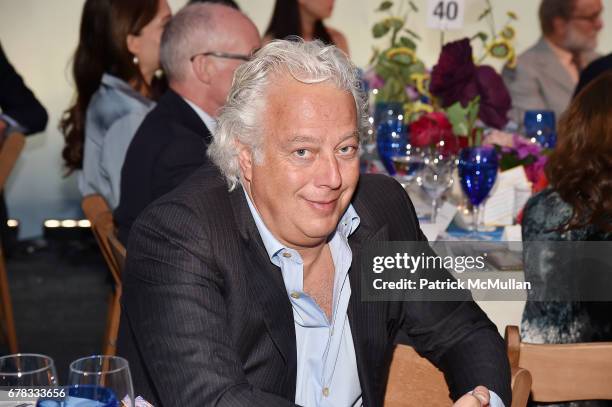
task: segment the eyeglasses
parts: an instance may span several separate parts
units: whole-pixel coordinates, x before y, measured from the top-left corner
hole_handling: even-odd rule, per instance
[[[601,18],[602,11],[597,12],[590,15],[579,15],[573,16],[569,19],[576,20],[581,20],[586,21],[592,24],[596,24],[597,20]]]
[[[197,56],[212,56],[220,58],[231,59],[235,59],[244,61],[248,61],[247,62],[251,60],[251,55],[240,54],[220,52],[210,51],[209,52],[205,52],[196,54],[191,57],[190,59],[191,63]]]

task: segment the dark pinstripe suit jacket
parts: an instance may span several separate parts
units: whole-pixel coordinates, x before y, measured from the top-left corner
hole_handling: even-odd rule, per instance
[[[141,394],[158,406],[293,406],[296,383],[296,349],[293,317],[280,270],[270,262],[241,189],[231,192],[215,170],[203,167],[182,185],[150,206],[134,225],[129,240],[127,266],[124,277],[123,310],[118,352],[129,359],[137,394]],[[348,312],[355,348],[364,404],[381,407],[391,353],[395,341],[408,342],[445,371],[454,399],[481,383],[498,393],[508,407],[510,399],[509,367],[502,340],[494,326],[473,302],[361,302],[359,263],[354,258],[350,274],[352,294]],[[362,177],[352,203],[361,218],[360,226],[348,240],[356,257],[365,242],[375,240],[423,240],[412,205],[400,185],[388,177],[366,175]]]

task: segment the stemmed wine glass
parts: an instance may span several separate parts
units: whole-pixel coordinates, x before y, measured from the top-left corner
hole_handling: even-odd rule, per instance
[[[479,207],[488,196],[494,185],[498,170],[497,152],[492,146],[482,146],[480,147],[472,147],[463,149],[460,153],[459,159],[458,170],[461,185],[464,192],[470,201],[473,207],[472,229],[475,234],[478,230],[479,222]]]
[[[134,392],[128,362],[122,357],[97,355],[78,359],[71,363],[68,382],[68,397],[97,401],[97,405],[105,407],[134,406]]]
[[[49,357],[42,354],[24,353],[22,354],[14,354],[0,357],[0,386],[5,387],[14,387],[37,386],[54,387],[58,385],[55,367],[53,360]]]
[[[409,186],[415,179],[424,166],[424,158],[422,150],[414,147],[410,144],[407,144],[405,149],[402,150],[402,154],[395,155],[391,157],[391,160],[395,169],[395,178],[405,187]]]
[[[453,182],[453,172],[455,165],[455,157],[443,154],[439,151],[435,149],[423,157],[423,166],[416,179],[418,184],[432,200],[432,207],[431,222],[435,224],[437,216],[438,206],[440,199],[446,190],[452,186]]]

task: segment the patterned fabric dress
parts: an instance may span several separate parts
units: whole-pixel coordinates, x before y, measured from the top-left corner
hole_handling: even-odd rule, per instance
[[[555,263],[559,256],[553,251],[541,250],[541,246],[535,246],[530,250],[529,241],[612,241],[612,233],[605,233],[590,227],[562,233],[557,229],[571,217],[572,208],[562,200],[558,194],[549,188],[532,197],[526,205],[522,225],[525,273],[528,280],[535,279],[539,283],[533,286],[522,317],[521,330],[522,339],[526,342],[537,343],[565,343],[607,341],[612,341],[612,302],[585,302],[533,301],[537,298],[551,298],[553,290],[558,289],[566,276],[559,274],[559,270],[564,270]],[[611,407],[612,401],[583,401],[561,404],[530,404],[535,405],[578,407]]]

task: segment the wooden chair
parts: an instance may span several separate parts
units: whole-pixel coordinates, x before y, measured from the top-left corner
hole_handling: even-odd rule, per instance
[[[427,360],[419,355],[412,347],[404,345],[398,345],[394,352],[390,369],[384,403],[384,407],[418,407],[426,405],[439,407],[452,406],[453,402],[449,395],[449,390],[446,382],[443,373]],[[529,372],[521,368],[517,368],[512,371],[512,407],[526,407],[531,382]]]
[[[0,321],[2,334],[7,342],[10,353],[18,353],[18,348],[17,339],[13,313],[12,302],[10,294],[10,289],[7,276],[4,258],[0,244]],[[4,189],[5,184],[25,144],[25,138],[23,134],[19,133],[11,133],[1,146],[0,153],[0,192]]]
[[[531,389],[531,397],[534,402],[560,402],[582,400],[612,400],[612,342],[564,344],[535,344],[521,342],[518,326],[507,326],[505,334],[508,356],[512,367],[520,367],[528,370],[533,378],[533,383]]]
[[[103,256],[112,276],[114,284],[114,291],[109,295],[107,317],[104,341],[103,355],[114,355],[116,352],[116,342],[118,334],[120,315],[120,301],[122,290],[121,277],[125,262],[126,252],[125,248],[117,239],[111,210],[102,196],[96,194],[87,196],[82,200],[82,208],[85,215],[90,222],[92,230],[99,246]]]

